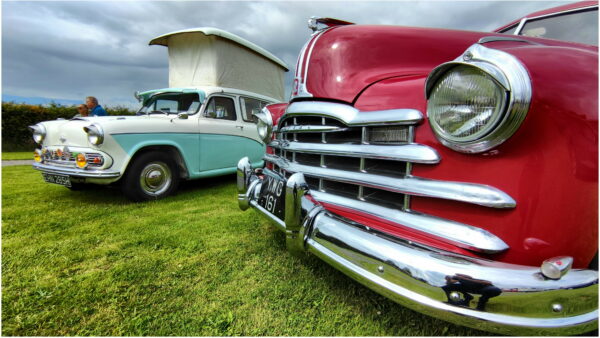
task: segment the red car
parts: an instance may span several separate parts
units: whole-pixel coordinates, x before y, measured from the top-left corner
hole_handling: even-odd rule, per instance
[[[315,31],[300,53],[290,103],[267,106],[258,116],[260,133],[269,146],[265,169],[253,169],[246,158],[238,163],[238,202],[243,211],[251,205],[285,232],[288,250],[298,253],[308,251],[373,290],[419,312],[470,327],[511,335],[576,334],[597,329],[598,309],[598,2],[583,2],[536,13],[489,33],[423,28],[355,25],[331,18],[311,19],[308,25]]]

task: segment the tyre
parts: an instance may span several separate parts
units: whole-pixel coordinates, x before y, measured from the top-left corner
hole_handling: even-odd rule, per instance
[[[135,158],[125,174],[123,180],[121,187],[125,196],[131,200],[138,202],[159,199],[167,196],[175,192],[179,183],[179,175],[177,167],[174,161],[168,154],[161,152],[148,152],[142,154]]]

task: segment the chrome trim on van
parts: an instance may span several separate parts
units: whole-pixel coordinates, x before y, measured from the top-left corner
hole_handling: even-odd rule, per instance
[[[68,176],[90,178],[116,178],[121,175],[119,172],[103,170],[89,170],[79,169],[73,168],[61,167],[39,163],[33,163],[33,168],[40,171],[51,174],[68,175]]]

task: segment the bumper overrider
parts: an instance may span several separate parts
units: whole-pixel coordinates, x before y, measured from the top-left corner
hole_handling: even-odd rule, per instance
[[[598,271],[573,269],[558,280],[547,279],[541,273],[539,267],[521,266],[459,255],[419,245],[410,241],[391,237],[350,220],[330,213],[314,200],[301,172],[291,175],[287,180],[277,173],[267,169],[253,169],[246,157],[238,162],[237,176],[238,202],[241,209],[245,210],[252,206],[273,222],[275,226],[286,233],[286,247],[293,253],[310,252],[360,283],[400,304],[422,313],[465,326],[511,335],[570,335],[588,332],[598,327]],[[285,182],[281,193],[286,195],[282,220],[259,204],[262,184],[266,176],[275,176],[279,182]]]

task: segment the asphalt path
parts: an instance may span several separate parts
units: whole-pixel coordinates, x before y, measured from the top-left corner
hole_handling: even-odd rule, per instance
[[[23,165],[32,165],[34,161],[30,160],[2,160],[2,167],[6,166]]]

